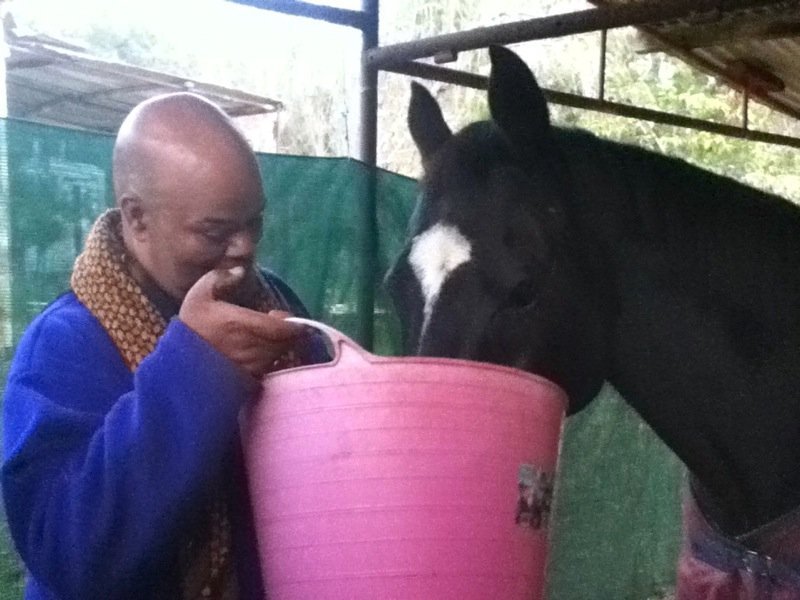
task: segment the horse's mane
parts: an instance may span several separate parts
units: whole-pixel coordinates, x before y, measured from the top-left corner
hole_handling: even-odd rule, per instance
[[[639,255],[644,249],[653,260],[646,268],[661,271],[661,277],[676,277],[689,294],[715,301],[740,297],[750,305],[735,308],[756,314],[770,314],[764,306],[792,302],[800,295],[800,208],[784,199],[675,158],[635,146],[600,138],[584,130],[553,127],[531,162],[546,161],[541,167],[549,171],[563,171],[553,184],[570,186],[574,205],[567,208],[581,220],[575,225],[605,246],[609,253],[628,251]],[[444,168],[440,173],[440,185],[455,187],[485,176],[493,167],[510,159],[509,141],[492,121],[480,121],[463,128],[435,159],[443,165],[458,165],[457,169]],[[745,289],[758,289],[759,293],[744,293]]]
[[[575,179],[577,202],[583,205],[578,211],[601,224],[594,230],[619,241],[636,239],[663,254],[664,264],[693,275],[689,280],[708,294],[718,292],[729,296],[749,285],[775,295],[774,300],[792,302],[800,292],[800,208],[787,200],[713,173],[677,158],[665,156],[639,147],[602,139],[582,130],[555,128],[555,135]],[[621,220],[611,221],[607,215],[622,215]]]
[[[719,175],[679,158],[657,153],[641,147],[601,138],[581,129],[555,128],[557,135],[571,152],[582,146],[590,153],[598,153],[607,160],[624,168],[633,176],[630,182],[638,182],[634,189],[639,192],[650,193],[666,206],[679,211],[689,210],[692,218],[697,218],[698,203],[702,202],[705,214],[721,211],[748,218],[757,217],[767,220],[766,225],[774,221],[782,228],[790,221],[800,228],[800,207],[779,196],[757,189],[726,176]],[[663,195],[655,193],[658,187],[663,189]]]

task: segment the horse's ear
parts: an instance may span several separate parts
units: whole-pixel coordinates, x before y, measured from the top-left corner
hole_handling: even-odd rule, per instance
[[[421,154],[423,162],[427,162],[440,146],[451,137],[452,133],[444,119],[439,105],[426,88],[416,82],[412,82],[411,99],[408,112],[408,124],[411,135]]]
[[[529,146],[542,138],[549,128],[549,114],[545,98],[533,74],[526,64],[512,51],[502,46],[492,45],[489,49],[492,68],[489,80],[488,95],[491,117],[514,142],[524,146]]]

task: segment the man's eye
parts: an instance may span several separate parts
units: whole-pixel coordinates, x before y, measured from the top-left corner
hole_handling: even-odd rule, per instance
[[[228,239],[228,234],[226,231],[216,230],[205,230],[201,232],[205,238],[213,243],[218,244],[224,243]]]

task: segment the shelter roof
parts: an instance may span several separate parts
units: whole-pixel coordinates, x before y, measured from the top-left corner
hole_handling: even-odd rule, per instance
[[[42,35],[28,36],[16,36],[6,28],[10,54],[7,58],[7,91],[9,116],[43,123],[104,132],[114,132],[131,109],[140,102],[157,94],[181,91],[193,91],[215,102],[232,117],[270,113],[280,110],[282,106],[279,101],[256,94],[119,63],[106,61],[90,56],[80,48]]]
[[[735,0],[721,1],[717,10],[691,11],[683,18],[638,27],[641,40],[639,51],[664,51],[714,76],[734,88],[747,91],[749,95],[774,109],[800,119],[800,1]],[[597,6],[613,7],[628,4],[653,4],[652,0],[590,0]]]

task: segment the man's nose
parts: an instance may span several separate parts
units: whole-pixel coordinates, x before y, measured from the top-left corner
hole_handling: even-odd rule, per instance
[[[227,257],[238,258],[250,258],[254,255],[256,247],[259,238],[252,232],[248,231],[241,231],[234,234],[230,239],[226,253]]]

